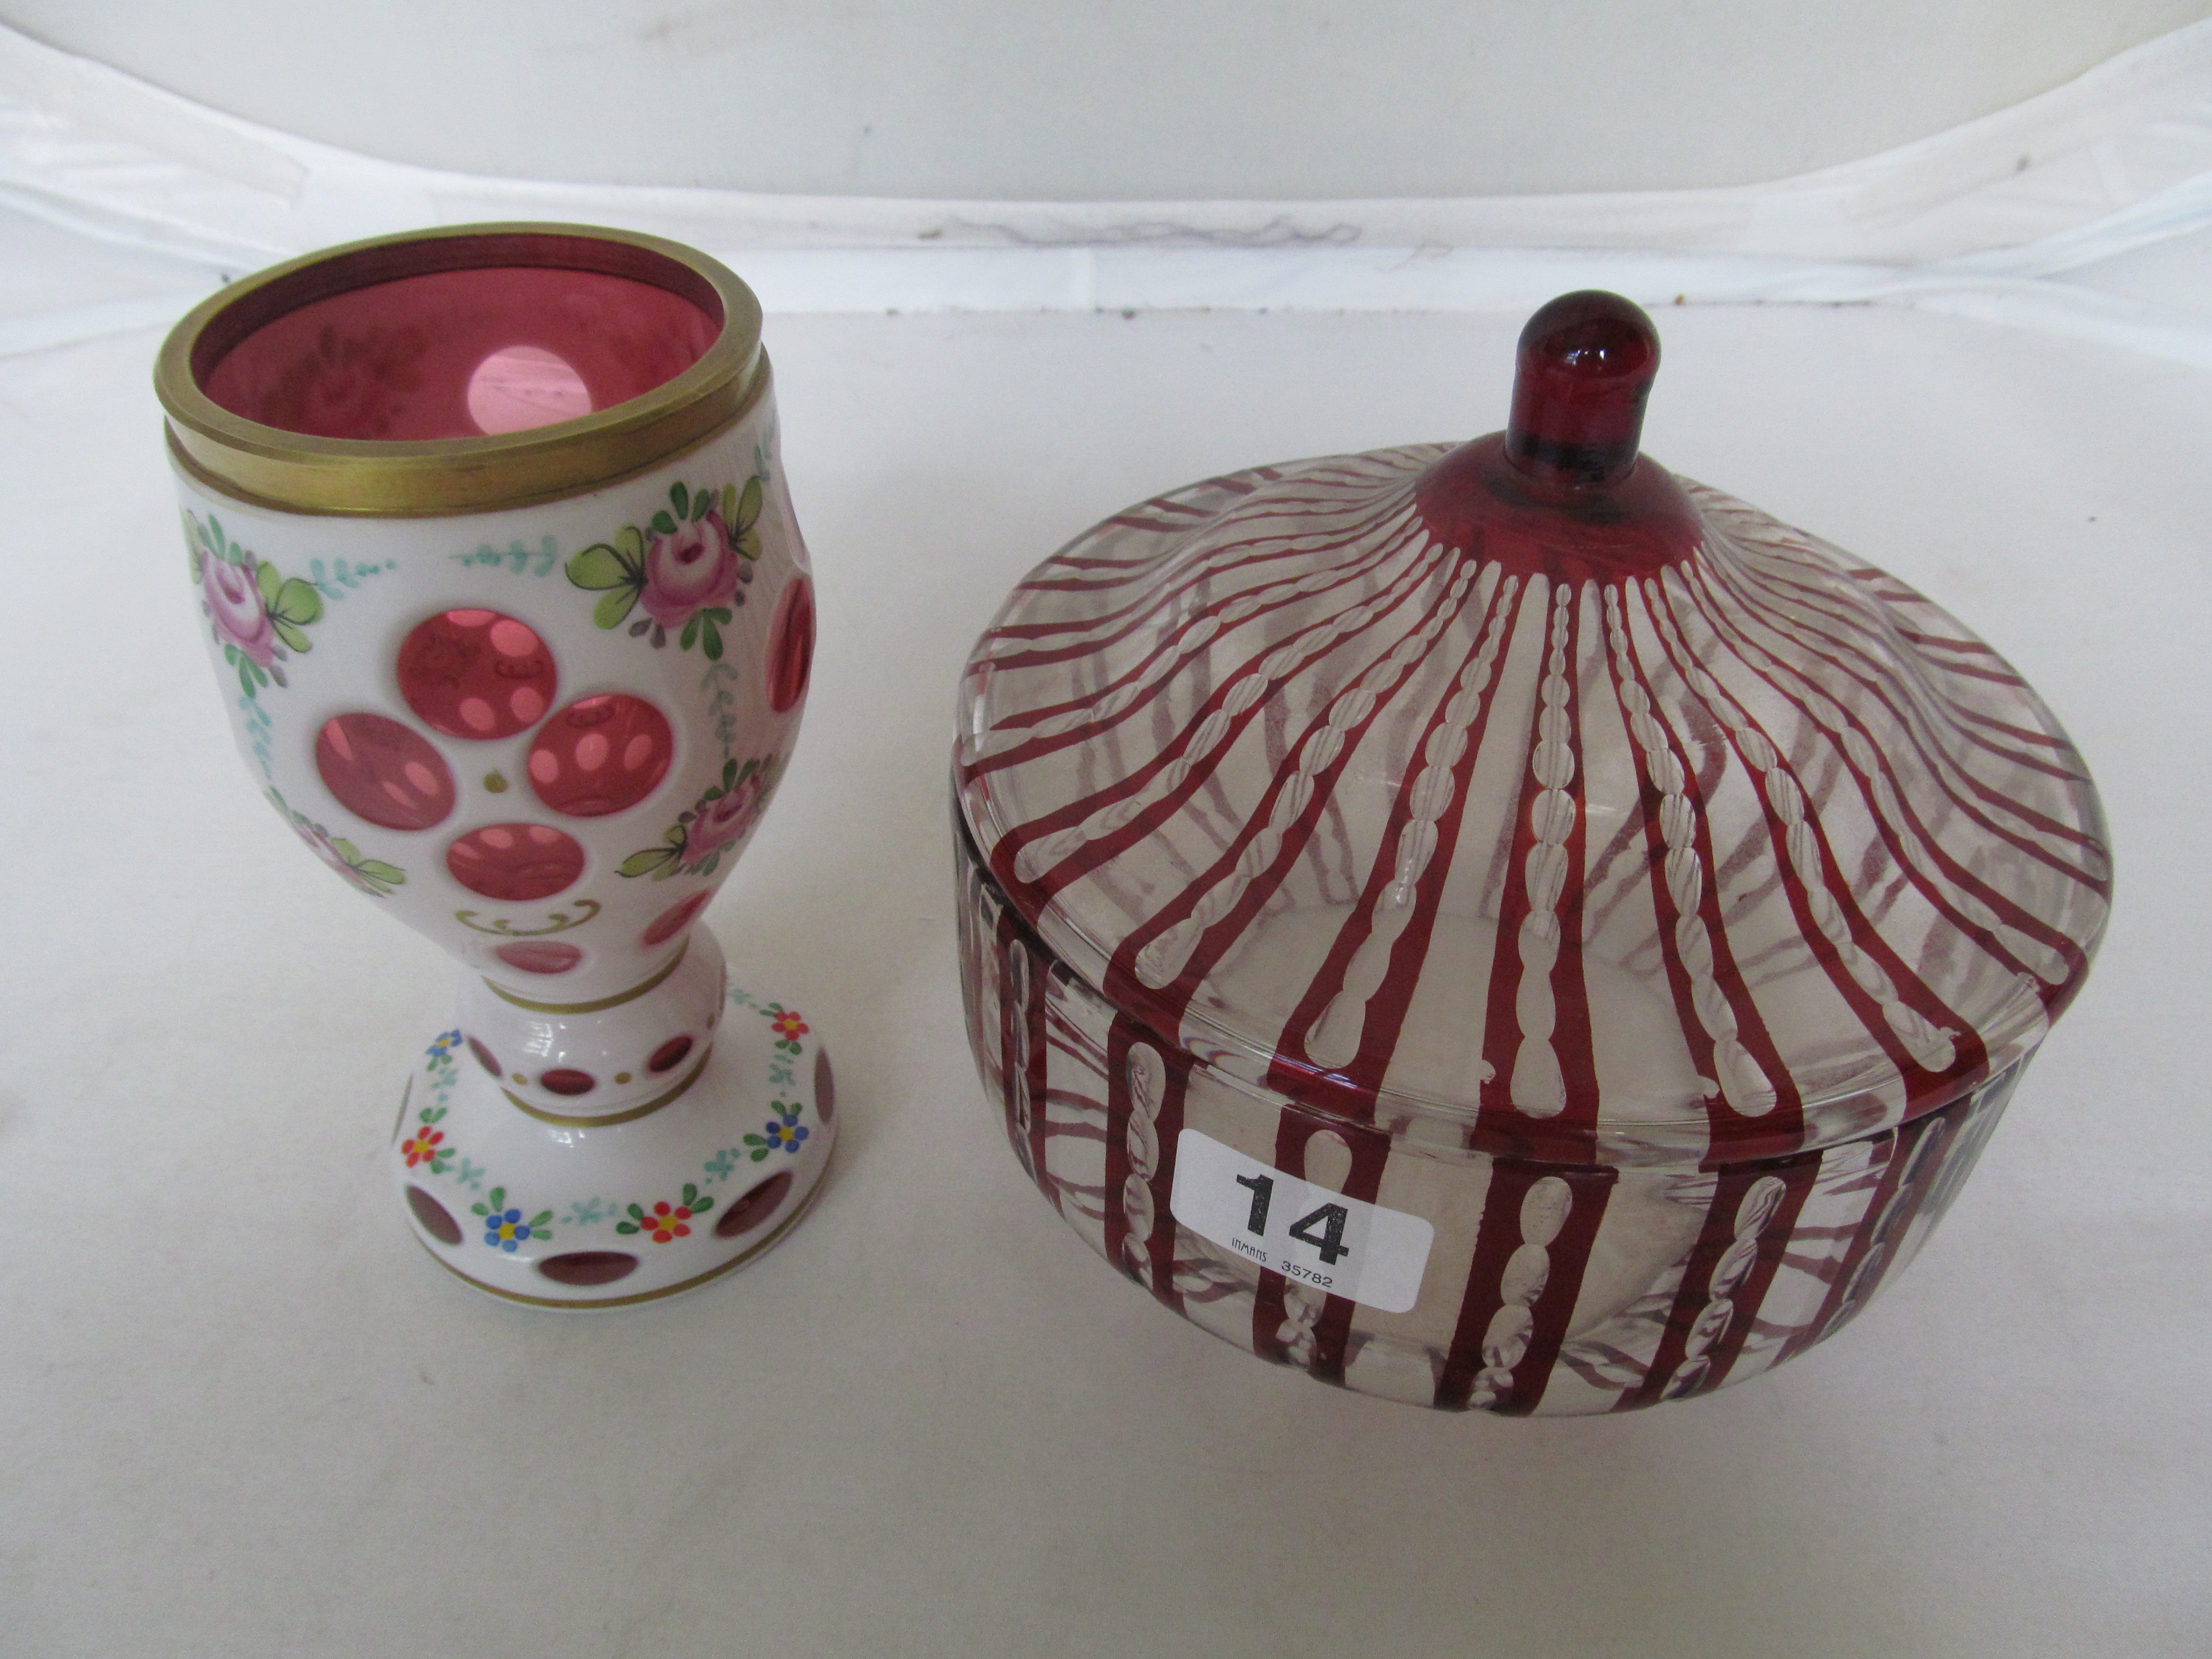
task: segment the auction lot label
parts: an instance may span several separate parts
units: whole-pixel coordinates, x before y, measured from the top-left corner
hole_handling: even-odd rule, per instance
[[[1170,1210],[1176,1219],[1192,1231],[1286,1278],[1384,1311],[1407,1312],[1417,1299],[1435,1231],[1426,1219],[1359,1200],[1285,1174],[1192,1128],[1180,1131]]]

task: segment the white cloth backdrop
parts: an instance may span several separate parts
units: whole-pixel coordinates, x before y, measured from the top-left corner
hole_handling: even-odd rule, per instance
[[[511,177],[696,185],[791,194],[1056,200],[1474,195],[1746,183],[1785,177],[1870,154],[2017,103],[2160,34],[2212,15],[2212,0],[224,0],[194,7],[159,0],[0,0],[0,23],[270,127],[396,160]]]
[[[2027,106],[1888,155],[1779,185],[1605,198],[1077,205],[818,200],[501,182],[373,162],[221,117],[9,34],[0,39],[0,429],[9,581],[0,709],[0,1655],[1097,1655],[1954,1659],[2203,1655],[2212,1620],[2212,1107],[2198,1051],[2212,968],[2204,652],[2212,496],[2212,29],[2171,35]],[[1097,517],[1167,485],[1258,460],[1472,434],[1501,422],[1513,337],[1529,303],[1594,282],[1658,304],[1668,356],[1646,434],[1655,455],[1887,565],[1986,633],[2066,719],[2107,793],[2119,868],[2117,919],[2088,990],[2046,1046],[1958,1206],[1911,1271],[1846,1333],[1769,1379],[1626,1419],[1535,1424],[1431,1415],[1338,1394],[1240,1355],[1156,1309],[1083,1249],[1024,1182],[981,1104],[959,1031],[945,799],[951,689],[974,632],[1028,564]],[[384,1143],[407,1053],[447,1018],[448,967],[305,858],[237,767],[204,665],[148,380],[161,330],[224,276],[319,244],[419,222],[532,216],[661,229],[730,257],[767,298],[793,488],[817,562],[823,630],[808,726],[775,811],[710,916],[742,981],[805,1008],[836,1054],[847,1134],[823,1203],[776,1253],[701,1295],[625,1314],[562,1319],[490,1303],[422,1263],[395,1212]]]
[[[1347,201],[1034,203],[750,195],[732,191],[534,183],[445,173],[374,160],[252,125],[0,29],[0,203],[83,233],[185,260],[201,283],[314,247],[415,225],[522,217],[601,222],[669,234],[739,262],[771,311],[1254,308],[1475,310],[1533,304],[1563,287],[1601,281],[1644,302],[1885,303],[2017,322],[2201,363],[2212,356],[2212,21],[2153,40],[2028,103],[1889,152],[1776,184],[1640,193]],[[0,343],[37,343],[161,314],[167,295],[112,310],[89,305],[12,319]]]

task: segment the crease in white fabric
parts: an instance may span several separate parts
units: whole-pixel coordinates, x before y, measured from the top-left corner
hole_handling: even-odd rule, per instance
[[[2212,294],[2202,316],[2058,280],[2102,261],[2198,234],[2212,225],[2212,21],[2145,43],[2039,98],[1886,153],[1771,185],[1603,195],[1376,201],[1116,203],[918,202],[495,179],[383,161],[253,125],[0,27],[0,205],[102,241],[186,260],[218,281],[315,247],[417,226],[514,217],[597,222],[666,234],[710,249],[738,266],[771,311],[1184,309],[1453,310],[1522,307],[1568,287],[1610,286],[1647,304],[1874,304],[1911,307],[2089,339],[2179,362],[2212,365]],[[5,319],[0,356],[167,321],[199,295],[66,307]]]

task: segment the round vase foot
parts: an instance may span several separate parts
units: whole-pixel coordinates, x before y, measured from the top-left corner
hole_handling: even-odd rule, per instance
[[[551,1114],[518,1097],[458,1030],[439,1035],[410,1074],[394,1137],[394,1165],[408,1224],[440,1266],[478,1288],[512,1302],[560,1309],[615,1308],[660,1298],[710,1283],[763,1254],[795,1226],[818,1193],[836,1136],[834,1087],[828,1054],[799,1012],[732,988],[707,1053],[670,1068],[672,1082],[646,1105],[599,1118]]]

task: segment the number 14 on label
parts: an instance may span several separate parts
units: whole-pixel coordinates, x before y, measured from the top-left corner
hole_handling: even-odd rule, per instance
[[[1408,1311],[1417,1302],[1435,1231],[1428,1220],[1316,1185],[1270,1166],[1193,1128],[1180,1131],[1171,1198],[1171,1212],[1182,1226],[1248,1262],[1315,1290],[1387,1311]]]
[[[1340,1202],[1324,1203],[1289,1225],[1286,1236],[1314,1247],[1322,1263],[1333,1266],[1352,1253],[1342,1241],[1351,1212]],[[1239,1176],[1235,1178],[1237,1185],[1249,1188],[1252,1194],[1246,1230],[1256,1237],[1265,1238],[1276,1182],[1273,1175]]]

